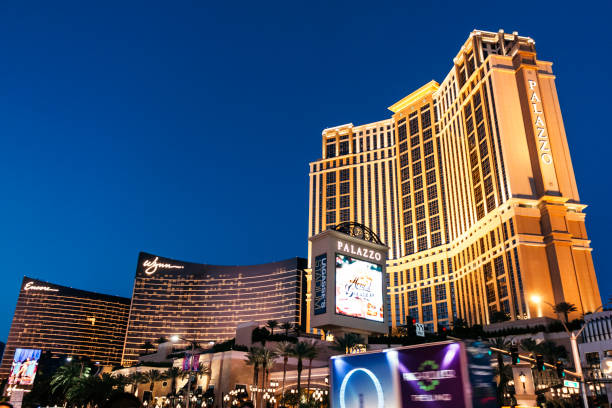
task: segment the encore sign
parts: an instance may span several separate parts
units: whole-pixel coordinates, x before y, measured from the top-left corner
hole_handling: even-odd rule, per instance
[[[36,285],[35,282],[31,281],[24,286],[24,290],[27,291],[41,291],[54,292],[58,292],[59,290],[48,286]]]
[[[537,82],[533,80],[528,80],[529,88],[531,92],[530,103],[532,107],[535,128],[538,147],[538,153],[542,162],[547,165],[549,165],[553,162],[546,125],[543,119],[542,103],[537,91]]]

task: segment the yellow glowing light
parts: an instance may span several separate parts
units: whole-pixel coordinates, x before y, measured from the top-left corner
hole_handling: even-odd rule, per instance
[[[531,297],[531,301],[534,303],[540,303],[542,300],[540,296],[538,295],[532,295]]]
[[[396,113],[409,106],[416,101],[417,101],[425,96],[438,90],[439,84],[433,80],[431,81],[402,99],[391,106],[388,109],[395,113]]]

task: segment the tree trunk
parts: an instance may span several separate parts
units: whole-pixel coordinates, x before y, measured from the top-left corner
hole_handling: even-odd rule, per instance
[[[284,405],[285,388],[286,372],[286,368],[288,360],[288,356],[284,356],[283,365],[283,374],[282,389],[282,393],[281,395],[283,399],[283,403]]]
[[[307,388],[307,398],[309,402],[310,400],[310,391],[311,377],[312,359],[309,359],[308,379]]]
[[[297,370],[297,383],[298,397],[300,396],[301,386],[301,375],[303,367],[302,359],[300,358],[298,359]]]

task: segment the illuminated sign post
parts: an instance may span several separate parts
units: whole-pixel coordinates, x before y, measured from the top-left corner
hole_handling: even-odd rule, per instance
[[[353,236],[345,232],[333,230],[327,230],[311,238],[311,262],[313,274],[312,297],[310,308],[310,326],[340,335],[344,332],[352,332],[364,334],[375,333],[388,333],[387,301],[386,290],[387,286],[386,263],[388,248],[379,241],[368,240],[361,236]],[[358,226],[364,230],[368,227]],[[372,232],[370,237],[376,237]]]

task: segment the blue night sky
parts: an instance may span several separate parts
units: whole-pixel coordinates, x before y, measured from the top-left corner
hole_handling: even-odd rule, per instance
[[[516,31],[535,39],[540,59],[552,60],[581,199],[588,205],[586,218],[602,295],[610,296],[612,260],[605,256],[612,214],[605,206],[612,196],[604,181],[610,175],[609,140],[610,52],[609,21],[611,2],[587,3],[590,8],[564,8],[560,2],[487,2],[472,6],[459,2],[340,3],[316,2],[98,2],[3,2],[0,6],[0,47],[2,51],[0,107],[2,198],[0,205],[2,217],[1,251],[3,284],[0,290],[0,339],[6,339],[23,275],[102,293],[130,296],[139,250],[181,260],[217,264],[253,264],[307,255],[308,162],[320,157],[321,129],[349,122],[360,124],[390,117],[386,107],[432,79],[441,81],[451,68],[452,60],[472,29]]]

